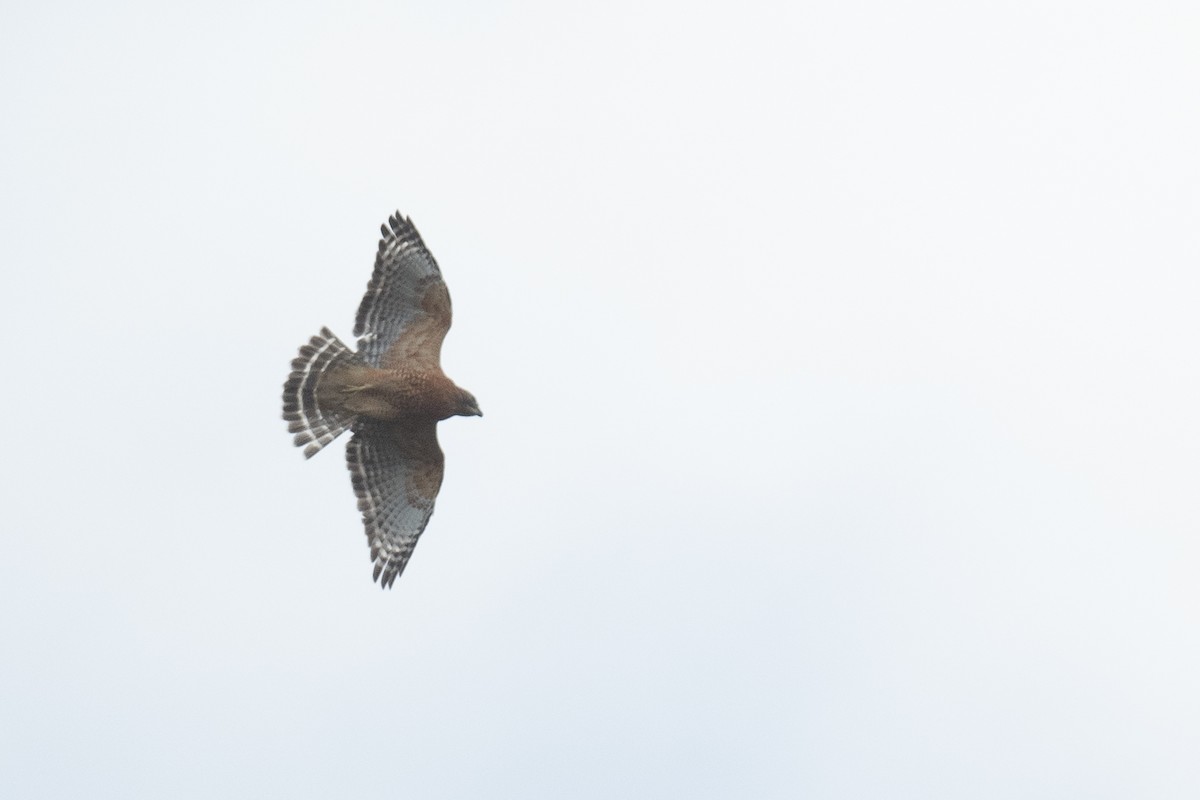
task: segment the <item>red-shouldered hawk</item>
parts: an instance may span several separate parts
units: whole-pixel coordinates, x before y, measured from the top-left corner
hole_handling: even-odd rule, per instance
[[[383,227],[372,278],[358,310],[354,332],[359,348],[354,353],[325,327],[301,349],[283,389],[283,417],[308,459],[348,428],[354,432],[345,452],[373,560],[373,579],[388,589],[401,574],[431,515],[443,476],[443,455],[436,438],[436,423],[455,415],[483,416],[474,397],[446,377],[440,367],[440,347],[451,324],[451,301],[439,269],[413,224],[396,212]]]

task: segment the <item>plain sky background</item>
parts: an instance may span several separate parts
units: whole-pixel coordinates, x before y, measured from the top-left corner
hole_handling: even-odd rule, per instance
[[[1046,798],[1194,798],[1200,796],[1200,226],[1200,12],[1194,2],[618,3],[6,3],[0,28],[0,300],[6,335],[0,563],[0,796],[8,798]],[[445,272],[457,316],[443,353],[448,374],[477,395],[487,416],[442,424],[448,471],[437,511],[407,571],[390,593],[376,587],[340,444],[305,463],[280,420],[280,388],[297,347],[324,324],[348,340],[384,218],[397,208],[412,216]]]

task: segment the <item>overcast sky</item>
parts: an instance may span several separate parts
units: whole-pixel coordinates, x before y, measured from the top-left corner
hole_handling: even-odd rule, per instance
[[[0,300],[8,339],[0,406],[7,420],[0,520],[0,796],[15,798],[971,798],[1194,798],[1200,795],[1200,321],[1200,15],[1194,2],[617,3],[6,3],[0,34]],[[447,477],[432,522],[394,591],[376,587],[340,443],[306,463],[280,420],[280,389],[297,347],[325,324],[348,340],[384,218],[397,209],[411,216],[441,264],[456,306],[443,364],[487,414],[440,425]]]

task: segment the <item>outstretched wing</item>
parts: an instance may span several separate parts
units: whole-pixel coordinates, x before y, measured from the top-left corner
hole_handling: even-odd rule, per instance
[[[374,567],[373,578],[388,589],[401,574],[432,513],[443,475],[443,455],[436,438],[436,421],[421,421],[390,423],[361,419],[355,423],[354,434],[347,447],[347,461],[365,528]]]
[[[437,264],[410,220],[396,212],[381,229],[382,233],[373,274],[357,314],[354,335],[358,338],[358,352],[370,365],[378,367],[394,367],[408,361],[416,360],[432,366],[440,366],[440,347],[451,323],[451,308],[449,295]]]

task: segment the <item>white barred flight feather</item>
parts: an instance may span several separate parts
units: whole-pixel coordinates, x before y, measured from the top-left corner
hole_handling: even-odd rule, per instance
[[[442,454],[436,441],[436,422],[390,424],[364,420],[356,424],[354,434],[347,446],[347,463],[363,521],[373,564],[373,578],[388,589],[402,573],[432,513],[442,477]]]
[[[405,331],[430,316],[423,301],[432,289],[443,285],[440,270],[432,255],[425,246],[415,226],[397,211],[381,229],[383,238],[379,242],[374,271],[357,313],[354,334],[358,339],[359,354],[372,366],[381,366],[384,356]],[[447,307],[442,335],[449,327],[449,312]]]

